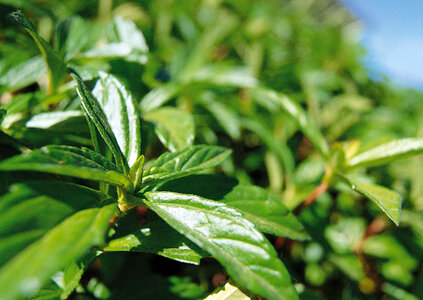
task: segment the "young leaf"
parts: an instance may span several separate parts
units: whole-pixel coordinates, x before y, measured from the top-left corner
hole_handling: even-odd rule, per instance
[[[423,153],[423,139],[415,138],[405,138],[407,139],[396,140],[379,146],[371,149],[363,153],[357,155],[351,158],[346,164],[347,168],[364,167],[376,166],[384,164],[401,159],[413,156],[418,154]]]
[[[125,156],[130,167],[133,165],[140,155],[141,143],[139,114],[135,105],[133,97],[121,82],[114,76],[101,71],[99,73],[99,79],[92,93],[99,103],[113,132],[121,151]]]
[[[289,275],[272,246],[261,233],[256,230],[253,224],[245,219],[242,214],[224,204],[196,196],[167,192],[147,192],[146,196],[148,200],[144,202],[171,226],[183,234],[212,255],[223,265],[234,280],[251,291],[269,299],[298,299],[295,290],[290,281]]]
[[[396,192],[381,186],[373,184],[365,183],[356,180],[350,177],[345,177],[351,185],[352,189],[357,191],[376,203],[383,212],[398,226],[400,222],[402,203],[401,205],[401,196]]]
[[[45,60],[48,67],[49,89],[49,93],[53,93],[57,88],[66,75],[66,66],[64,63],[45,40],[39,36],[35,29],[34,25],[29,22],[26,18],[24,14],[19,11],[17,11],[10,14],[11,17],[19,24],[24,27],[34,40],[39,48]]]
[[[77,84],[76,88],[79,95],[81,99],[82,104],[85,111],[96,127],[98,131],[111,151],[120,170],[126,175],[129,171],[129,167],[126,159],[121,151],[118,143],[114,134],[100,105],[97,100],[93,98],[87,88],[83,82],[82,78],[74,71],[70,69],[69,71],[75,80]]]
[[[22,251],[0,269],[0,287],[3,299],[12,299],[24,297],[30,297],[35,294],[50,276],[81,257],[93,246],[101,244],[103,241],[109,220],[116,211],[118,206],[112,204],[101,208],[93,208],[80,211],[67,219],[55,227],[40,239]]]
[[[265,190],[259,187],[250,185],[239,184],[238,181],[226,176],[206,174],[198,174],[170,181],[160,187],[160,190],[191,194],[223,202],[243,213],[246,218],[257,226],[257,228],[264,232],[297,240],[303,240],[310,239],[303,226],[278,198],[271,195]]]
[[[39,149],[16,156],[0,162],[0,171],[16,171],[20,170],[46,172],[55,174],[75,177],[108,183],[122,188],[131,191],[133,188],[132,182],[125,176],[120,173],[116,166],[99,154],[86,148],[81,149],[68,146],[46,146]]]
[[[155,132],[158,137],[164,146],[168,148],[172,152],[186,148],[193,144],[195,133],[194,117],[188,112],[176,108],[168,107],[164,107],[144,114],[143,117],[148,121],[152,122],[155,126]]]
[[[305,111],[295,102],[286,96],[279,94],[273,90],[261,88],[255,88],[252,92],[255,99],[264,106],[272,110],[280,108],[294,119],[297,123],[299,127],[303,132],[323,155],[327,156],[329,152],[329,147],[325,139],[322,134],[318,129],[311,121],[308,117]]]
[[[143,185],[146,187],[166,181],[186,176],[199,171],[215,167],[221,164],[224,160],[228,158],[232,151],[226,148],[217,146],[196,145],[179,151],[170,153],[166,153],[157,158],[144,173],[143,178],[144,178]]]

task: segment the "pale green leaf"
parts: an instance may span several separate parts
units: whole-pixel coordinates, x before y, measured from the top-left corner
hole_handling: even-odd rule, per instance
[[[256,230],[253,224],[245,219],[242,214],[224,204],[192,195],[187,195],[169,192],[150,192],[145,194],[148,200],[144,202],[171,226],[186,236],[217,259],[237,283],[253,292],[269,299],[298,299],[295,290],[290,281],[290,276],[282,263],[278,258],[274,249],[261,233]]]
[[[37,128],[42,128],[46,129],[67,121],[72,121],[72,119],[80,119],[84,117],[83,112],[81,111],[57,111],[51,112],[43,113],[36,115],[26,122],[26,127]]]
[[[251,299],[251,298],[243,293],[240,289],[229,282],[228,282],[223,286],[219,287],[211,294],[203,300],[247,300]]]
[[[125,155],[130,168],[133,165],[140,155],[141,144],[140,127],[140,122],[139,115],[132,96],[122,83],[114,76],[101,71],[99,73],[99,79],[92,93],[97,99],[103,111],[120,148],[121,152]]]
[[[307,114],[302,108],[302,107],[292,100],[286,96],[278,93],[272,90],[263,88],[257,88],[252,91],[254,99],[264,106],[272,110],[280,108],[281,109],[295,120],[298,126],[307,137],[322,154],[326,156],[329,152],[329,147],[325,139],[322,134],[319,130],[317,126],[313,124]]]
[[[396,192],[384,187],[377,185],[368,183],[364,183],[356,180],[350,177],[345,179],[347,179],[353,189],[362,194],[376,203],[379,207],[397,226],[399,226],[401,214],[402,202],[401,196]]]
[[[151,122],[155,125],[154,129],[156,134],[164,146],[168,148],[171,151],[181,150],[193,144],[195,133],[194,117],[188,112],[176,108],[168,107],[164,107],[144,114],[143,116],[146,120]]]
[[[423,139],[417,138],[405,138],[407,139],[396,140],[379,146],[371,149],[365,152],[359,154],[351,158],[346,164],[347,168],[359,167],[363,167],[376,166],[385,164],[401,159],[413,156],[419,154],[423,153]]]
[[[32,58],[17,65],[10,69],[4,74],[0,78],[0,86],[2,91],[15,91],[27,86],[37,81],[40,77],[46,73],[46,65],[44,61],[42,56],[36,56]]]
[[[107,183],[129,190],[133,188],[132,183],[128,178],[120,173],[116,166],[99,154],[86,148],[81,149],[69,146],[46,146],[39,149],[16,156],[0,162],[0,170],[5,171],[21,171],[19,170],[46,172],[61,175],[70,176]]]
[[[174,97],[181,91],[182,85],[178,83],[174,82],[170,82],[160,86],[152,90],[144,96],[140,103],[140,109],[142,113],[146,112],[151,111],[161,106]]]

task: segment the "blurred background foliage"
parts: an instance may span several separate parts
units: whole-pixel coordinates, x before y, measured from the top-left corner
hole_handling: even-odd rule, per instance
[[[48,88],[47,67],[31,37],[5,16],[20,8],[34,24],[39,34],[54,47],[61,57],[87,80],[93,79],[98,70],[104,70],[121,78],[139,102],[143,123],[143,152],[153,158],[164,150],[160,140],[160,131],[174,134],[158,127],[157,109],[166,110],[164,114],[195,125],[196,143],[216,144],[233,148],[233,159],[223,166],[223,172],[240,180],[265,187],[294,211],[319,184],[325,170],[325,149],[316,150],[300,129],[298,122],[279,107],[262,101],[249,88],[260,86],[270,88],[288,97],[304,108],[312,121],[322,132],[328,142],[359,140],[359,152],[398,138],[423,136],[423,93],[408,88],[399,88],[387,79],[374,81],[362,63],[365,51],[358,41],[361,25],[339,2],[328,0],[264,0],[260,1],[182,0],[131,1],[115,0],[84,1],[34,0],[0,0],[0,79],[1,107],[8,111],[1,125],[4,131],[29,148],[50,144],[90,145],[89,132],[71,83],[65,82],[52,90]],[[302,299],[423,299],[423,180],[423,157],[415,157],[384,166],[371,168],[367,174],[359,174],[367,181],[378,182],[399,192],[404,198],[401,226],[396,228],[373,203],[343,187],[323,192],[314,204],[301,211],[300,218],[313,239],[304,243],[270,236],[289,271]],[[226,277],[216,261],[205,259],[199,267],[182,265],[155,256],[126,253],[104,255],[89,270],[84,283],[95,298],[134,299],[197,299],[204,296]],[[0,190],[5,191],[9,178],[1,174],[4,184]],[[1,152],[1,159],[14,154]],[[170,149],[181,145],[163,145]]]

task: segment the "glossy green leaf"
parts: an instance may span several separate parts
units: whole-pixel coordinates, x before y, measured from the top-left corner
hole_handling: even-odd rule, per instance
[[[244,216],[258,227],[261,231],[296,240],[303,240],[310,239],[302,224],[298,220],[286,207],[281,200],[271,195],[265,190],[257,186],[243,185],[237,185],[232,191],[225,195],[222,201],[228,205],[235,208],[239,211],[244,214]]]
[[[176,152],[166,153],[157,158],[144,172],[143,177],[144,178],[143,183],[144,186],[149,186],[173,179],[183,177],[191,174],[197,172],[215,167],[219,165],[230,156],[231,150],[223,147],[202,145],[196,145]]]
[[[155,126],[155,132],[158,137],[164,146],[168,148],[172,152],[186,148],[192,145],[195,137],[195,125],[193,116],[188,112],[176,108],[168,107],[164,107],[144,114],[143,117],[148,121],[152,122]]]
[[[198,265],[205,251],[200,251],[201,249],[194,250],[191,248],[199,248],[189,240],[169,226],[162,220],[156,216],[150,216],[146,225],[132,233],[111,240],[102,250],[106,252],[124,251],[153,253],[175,260],[187,263]]]
[[[423,153],[423,139],[415,138],[408,138],[406,139],[396,140],[379,146],[371,149],[365,152],[359,154],[351,158],[346,164],[347,168],[359,167],[363,167],[376,166],[385,164],[401,159],[413,156],[419,154]]]
[[[297,219],[285,206],[280,199],[268,193],[266,190],[256,186],[241,184],[236,180],[230,177],[218,175],[204,174],[199,174],[173,180],[160,187],[160,190],[191,194],[223,202],[239,211],[260,230],[264,232],[297,240],[303,240],[310,239],[302,224]]]
[[[133,188],[132,183],[128,178],[120,173],[116,166],[99,154],[86,148],[81,149],[68,146],[46,146],[39,149],[25,153],[0,162],[0,170],[5,171],[18,171],[20,170],[46,172],[61,175],[70,176],[97,181],[104,182],[129,190]]]
[[[381,186],[373,184],[365,183],[356,180],[350,177],[347,178],[353,190],[355,190],[375,202],[384,213],[398,226],[399,226],[401,214],[402,202],[401,196],[396,192]]]
[[[141,143],[139,114],[136,107],[132,96],[122,83],[114,76],[101,71],[99,73],[99,79],[92,92],[94,97],[97,99],[103,111],[120,148],[121,151],[125,156],[130,168],[133,165],[140,155]]]
[[[279,108],[281,109],[293,118],[297,122],[298,126],[307,137],[322,154],[326,156],[329,152],[329,147],[325,139],[322,134],[318,129],[317,125],[314,125],[304,110],[295,102],[286,96],[269,89],[259,88],[255,88],[252,92],[254,98],[260,103],[264,106],[272,110]]]
[[[35,29],[34,25],[29,22],[26,18],[24,14],[19,11],[12,13],[9,15],[18,23],[25,28],[25,30],[29,33],[36,43],[40,50],[45,60],[48,67],[47,71],[49,79],[49,92],[51,93],[55,91],[61,82],[66,76],[66,66],[64,63],[45,40],[39,36]]]
[[[96,99],[92,97],[91,93],[89,92],[82,79],[75,71],[69,70],[72,76],[77,84],[76,89],[81,99],[82,104],[85,111],[89,117],[96,127],[98,131],[111,151],[119,168],[124,174],[128,174],[129,168],[127,161],[124,155],[120,149],[119,145],[110,125],[107,120],[107,118],[100,105]]]
[[[224,204],[192,195],[187,195],[169,192],[150,192],[145,194],[148,200],[146,204],[170,225],[183,234],[212,255],[223,265],[234,280],[251,291],[269,299],[298,299],[296,292],[290,281],[289,275],[283,264],[278,258],[274,249],[261,233],[256,230],[253,224],[245,219],[242,214]]]
[[[42,56],[36,56],[25,61],[10,69],[4,74],[0,78],[0,91],[15,91],[27,86],[37,81],[41,76],[45,74],[47,70],[45,62]]]
[[[112,204],[101,208],[93,208],[80,211],[76,213],[55,227],[39,240],[22,251],[0,269],[0,287],[3,299],[14,299],[20,296],[29,297],[37,292],[49,277],[73,261],[79,258],[89,250],[93,246],[100,245],[103,241],[109,220],[116,211],[118,206]]]

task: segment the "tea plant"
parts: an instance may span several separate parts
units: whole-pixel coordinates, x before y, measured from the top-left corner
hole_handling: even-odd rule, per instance
[[[0,290],[2,299],[34,297],[38,299],[80,297],[138,299],[140,298],[205,298],[210,291],[205,274],[221,272],[218,265],[202,266],[216,260],[231,278],[224,288],[208,297],[254,297],[257,295],[266,299],[294,299],[320,296],[311,290],[324,284],[326,280],[346,278],[342,292],[356,295],[385,293],[397,298],[399,294],[411,297],[412,273],[421,272],[421,255],[408,253],[412,245],[421,248],[421,215],[417,210],[405,209],[405,225],[417,236],[411,245],[404,246],[390,233],[387,219],[400,226],[402,197],[390,187],[391,177],[382,166],[423,153],[423,140],[417,137],[395,138],[374,131],[372,120],[359,119],[372,110],[371,100],[359,95],[359,89],[377,84],[366,80],[347,38],[338,45],[350,60],[338,57],[336,71],[318,70],[326,55],[312,52],[303,58],[299,49],[285,60],[298,58],[296,70],[291,70],[278,60],[275,51],[280,51],[277,28],[269,28],[263,16],[269,16],[286,27],[290,17],[277,19],[277,11],[291,17],[298,30],[313,17],[306,17],[304,24],[295,23],[308,10],[296,2],[285,9],[269,2],[254,5],[251,11],[235,1],[228,1],[227,6],[195,3],[149,4],[155,37],[146,39],[135,23],[104,10],[98,24],[78,17],[66,18],[57,25],[54,48],[37,31],[20,11],[9,15],[28,35],[20,35],[28,49],[8,56],[24,57],[21,63],[12,63],[6,57],[0,70],[0,88],[2,92],[0,180]],[[167,278],[151,271],[153,258],[147,252],[186,265],[182,273]],[[291,37],[297,46],[311,47],[313,41],[300,31]],[[379,217],[371,205],[362,202],[358,194],[371,200],[387,217]],[[329,284],[319,292],[325,297],[339,297]],[[38,55],[26,38],[30,35],[42,55]],[[328,20],[328,40],[336,36]],[[143,16],[141,6],[127,7]],[[279,73],[279,68],[292,72],[287,76]],[[406,185],[395,184],[405,195]],[[179,34],[172,36],[172,25],[174,23]],[[410,179],[417,194],[419,184]],[[417,288],[412,291],[417,296],[423,292]],[[370,257],[381,259],[376,263]]]

